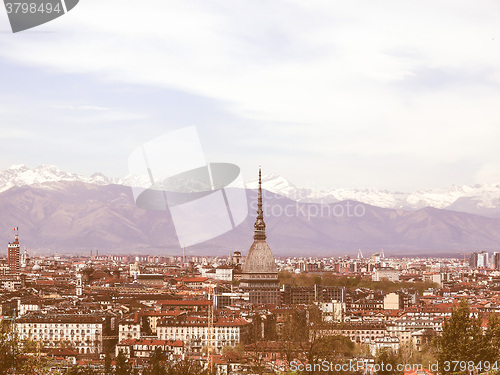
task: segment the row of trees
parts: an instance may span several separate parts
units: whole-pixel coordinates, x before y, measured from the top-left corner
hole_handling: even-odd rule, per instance
[[[313,286],[316,284],[320,284],[326,286],[333,286],[344,287],[353,289],[360,288],[366,288],[374,290],[381,290],[387,293],[395,292],[401,289],[414,289],[422,292],[426,289],[431,288],[435,288],[437,284],[430,282],[393,282],[386,279],[379,281],[372,281],[371,279],[358,276],[338,276],[330,273],[326,273],[321,275],[309,274],[296,274],[285,271],[280,271],[278,275],[281,284],[287,284],[295,286]]]
[[[187,358],[176,361],[167,361],[165,354],[158,349],[153,355],[150,361],[149,367],[140,371],[136,368],[133,368],[131,364],[124,354],[120,353],[115,359],[116,363],[112,366],[111,356],[107,355],[105,359],[104,370],[94,368],[89,364],[85,366],[81,366],[77,365],[73,366],[66,371],[53,369],[48,362],[40,358],[34,361],[26,358],[19,358],[16,365],[16,361],[9,363],[0,362],[1,369],[0,374],[33,375],[31,374],[42,375],[48,374],[85,375],[178,375],[213,375],[213,372],[198,362]],[[35,361],[41,362],[38,365]]]

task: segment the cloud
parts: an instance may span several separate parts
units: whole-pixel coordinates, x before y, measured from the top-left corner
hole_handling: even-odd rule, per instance
[[[88,111],[106,111],[110,110],[110,108],[98,106],[84,105],[74,106],[76,105],[55,105],[52,107],[56,109],[67,110]]]
[[[20,129],[4,128],[0,128],[0,139],[6,139],[4,140],[13,139],[18,139],[27,137],[31,135],[32,134],[28,132]]]
[[[480,7],[467,1],[421,1],[414,3],[358,1],[279,1],[273,2],[223,1],[207,2],[203,1],[179,2],[151,0],[144,4],[114,0],[100,2],[87,0],[66,16],[43,26],[39,30],[55,30],[50,34],[0,35],[0,57],[17,64],[38,67],[57,74],[82,74],[105,83],[113,82],[178,91],[211,99],[244,123],[261,124],[258,136],[240,137],[248,132],[242,124],[235,132],[234,142],[241,145],[260,144],[271,156],[273,147],[297,151],[297,155],[316,154],[315,163],[344,162],[349,169],[349,156],[371,158],[432,161],[445,165],[468,158],[486,160],[500,157],[494,140],[498,139],[500,115],[496,108],[500,98],[498,87],[500,72],[500,26],[496,19],[500,6],[496,1],[485,1]],[[405,174],[403,162],[398,172]]]
[[[500,183],[500,163],[489,163],[480,167],[475,176],[475,183]]]

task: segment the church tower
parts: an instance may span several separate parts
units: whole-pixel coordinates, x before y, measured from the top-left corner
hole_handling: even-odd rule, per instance
[[[259,169],[258,207],[256,221],[254,225],[254,241],[250,248],[243,266],[240,287],[249,293],[249,301],[258,304],[280,304],[280,299],[278,273],[274,257],[271,250],[266,241],[266,225],[264,221],[262,198],[262,193],[261,170]]]

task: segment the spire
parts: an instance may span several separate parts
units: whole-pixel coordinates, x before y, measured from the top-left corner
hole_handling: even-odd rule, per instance
[[[265,228],[266,226],[264,222],[262,204],[262,193],[261,170],[259,166],[259,178],[258,201],[258,205],[257,216],[256,221],[254,225],[254,240],[257,241],[257,240],[264,241],[266,240]]]

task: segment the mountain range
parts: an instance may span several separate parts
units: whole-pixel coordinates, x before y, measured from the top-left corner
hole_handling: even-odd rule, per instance
[[[263,176],[263,189],[299,202],[329,204],[349,200],[355,201],[378,207],[395,209],[416,210],[427,207],[439,208],[491,217],[500,217],[500,184],[455,185],[448,188],[421,190],[410,192],[394,192],[386,190],[364,189],[323,189],[298,187],[280,175],[272,174]],[[131,186],[131,180],[130,175],[123,178],[107,177],[101,173],[95,173],[89,177],[63,171],[54,166],[42,165],[32,168],[22,164],[13,166],[0,172],[0,193],[14,186],[32,186],[43,187],[47,182],[68,181],[77,181],[102,186],[112,184]],[[253,179],[246,182],[242,188],[257,189],[258,179]],[[143,181],[139,185],[147,187],[149,181]]]
[[[268,242],[276,255],[312,256],[317,255],[333,256],[354,253],[359,249],[369,253],[383,248],[386,254],[457,254],[480,250],[495,250],[500,248],[500,222],[498,205],[500,188],[495,185],[479,185],[471,187],[455,187],[441,191],[424,191],[406,194],[364,190],[334,190],[319,192],[312,189],[298,188],[280,176],[270,175],[263,178],[264,197]],[[12,228],[19,227],[22,247],[41,252],[54,251],[77,254],[86,253],[91,249],[119,253],[181,253],[170,211],[149,211],[136,207],[128,179],[112,179],[98,173],[88,177],[61,171],[53,166],[40,166],[33,169],[20,165],[0,172],[0,241],[5,244],[13,239]],[[218,237],[187,249],[187,254],[227,254],[231,251],[248,249],[252,242],[256,192],[256,180],[246,183],[249,215],[241,225]]]
[[[429,207],[469,213],[492,217],[500,217],[500,184],[455,185],[448,188],[437,189],[419,190],[412,192],[393,192],[386,190],[364,189],[319,189],[298,187],[279,175],[274,174],[263,177],[263,188],[274,193],[287,197],[293,200],[302,202],[327,204],[349,200],[360,202],[379,207],[395,209],[416,210]],[[255,179],[246,183],[246,188],[256,189],[259,181]]]

